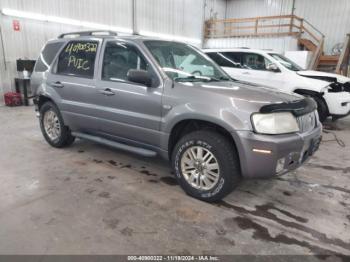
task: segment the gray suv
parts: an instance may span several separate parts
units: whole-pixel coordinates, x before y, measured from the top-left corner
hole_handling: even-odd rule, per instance
[[[135,36],[120,37],[114,33],[88,32],[80,32],[62,35],[46,44],[36,64],[31,81],[42,132],[48,143],[54,147],[60,148],[71,145],[75,138],[82,138],[149,157],[159,155],[171,161],[178,182],[187,194],[205,201],[217,201],[232,191],[242,177],[269,177],[283,174],[300,166],[317,150],[321,139],[321,125],[318,119],[315,102],[310,99],[255,86],[232,79],[207,56],[196,48],[187,44]]]

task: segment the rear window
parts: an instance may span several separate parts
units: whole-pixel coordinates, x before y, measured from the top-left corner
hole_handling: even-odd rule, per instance
[[[65,47],[62,51],[59,56],[56,73],[59,74],[90,78],[92,78],[94,74],[94,69],[96,56],[98,45],[98,41],[70,41]]]
[[[52,63],[57,53],[64,43],[62,42],[58,42],[54,43],[49,43],[45,46],[40,55],[35,65],[34,71],[37,72],[44,72],[49,69],[49,67]]]

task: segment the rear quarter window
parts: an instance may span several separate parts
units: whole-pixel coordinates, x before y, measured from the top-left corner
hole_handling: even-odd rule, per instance
[[[61,74],[82,77],[92,78],[94,74],[94,70],[95,62],[98,46],[98,41],[70,41],[64,48],[61,52],[58,59],[56,74]]]
[[[63,46],[64,42],[58,42],[54,43],[48,43],[43,49],[35,65],[34,70],[36,72],[44,72],[49,69],[49,68],[53,61],[57,53],[60,49]]]

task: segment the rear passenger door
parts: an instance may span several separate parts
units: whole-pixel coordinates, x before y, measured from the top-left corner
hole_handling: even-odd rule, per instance
[[[161,84],[161,80],[153,66],[148,61],[145,54],[134,44],[129,42],[113,40],[105,41],[99,66],[100,70],[97,82],[97,90],[95,102],[98,109],[101,132],[107,135],[111,135],[120,139],[126,139],[130,142],[140,142],[148,145],[155,146],[159,146],[159,132],[161,117],[161,101],[163,89]],[[127,74],[130,69],[145,70],[149,72],[152,76],[152,88],[141,84],[129,82],[127,78]]]
[[[101,44],[101,40],[72,40],[67,43],[60,52],[51,71],[47,79],[47,86],[51,89],[54,96],[56,96],[55,100],[60,110],[66,124],[74,131],[92,131],[96,129],[94,97],[96,96],[95,70],[97,66],[97,55]]]

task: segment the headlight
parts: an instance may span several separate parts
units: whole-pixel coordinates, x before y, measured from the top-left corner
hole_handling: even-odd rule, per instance
[[[296,118],[289,112],[281,112],[277,113],[262,114],[258,113],[252,115],[252,123],[254,128],[257,133],[266,134],[282,134],[295,132],[299,132],[299,127]]]

